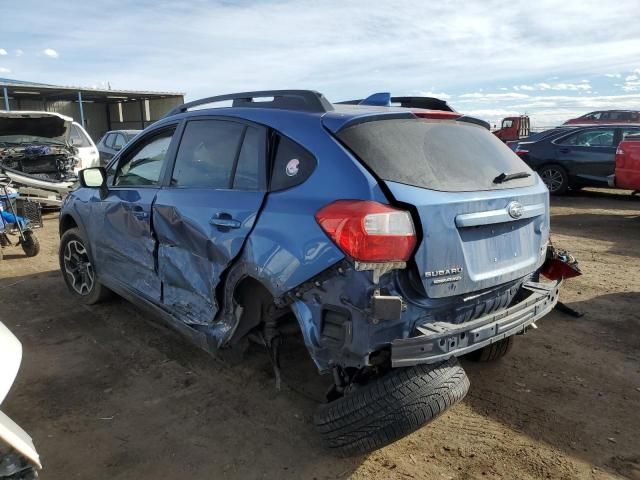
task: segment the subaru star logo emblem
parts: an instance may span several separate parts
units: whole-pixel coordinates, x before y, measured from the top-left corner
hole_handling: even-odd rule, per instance
[[[512,201],[514,202],[509,203],[507,207],[507,210],[509,214],[512,218],[516,219],[520,218],[523,214],[523,205],[516,201]]]

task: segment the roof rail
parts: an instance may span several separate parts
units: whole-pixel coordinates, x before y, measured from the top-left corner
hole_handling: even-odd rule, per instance
[[[273,108],[320,113],[324,113],[334,109],[332,104],[319,92],[310,90],[267,90],[261,91],[245,92],[209,97],[186,103],[175,108],[164,116],[167,117],[185,112],[194,107],[214,103],[231,100],[233,107]],[[254,100],[266,97],[272,97],[272,100],[262,101],[256,101]]]

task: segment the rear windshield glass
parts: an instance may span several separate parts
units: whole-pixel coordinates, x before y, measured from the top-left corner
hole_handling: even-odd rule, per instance
[[[411,119],[389,119],[366,122],[347,127],[337,133],[338,138],[367,166],[381,179],[439,191],[478,191],[529,186],[534,184],[534,175],[529,167],[515,155],[513,151],[487,130],[479,126],[457,122],[434,121]],[[511,174],[527,171],[531,176],[496,184],[492,181],[502,173]]]

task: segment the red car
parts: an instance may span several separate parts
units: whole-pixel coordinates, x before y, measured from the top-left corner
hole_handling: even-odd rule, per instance
[[[617,188],[628,189],[636,191],[640,191],[640,135],[629,135],[619,144],[616,152],[615,169],[615,173],[610,179],[609,184]]]
[[[640,123],[640,111],[632,110],[608,110],[606,111],[596,111],[588,113],[580,117],[568,120],[564,123],[565,125],[578,124],[583,124],[632,123]]]

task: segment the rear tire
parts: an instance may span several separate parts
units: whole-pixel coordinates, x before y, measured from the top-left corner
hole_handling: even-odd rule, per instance
[[[464,398],[469,388],[469,381],[464,371],[454,357],[447,361],[437,365],[418,365],[413,367],[392,369],[389,373],[332,402],[319,406],[314,417],[314,422],[327,447],[342,456],[349,456],[363,454],[385,446],[405,436],[431,421],[448,408]]]
[[[80,302],[89,305],[98,303],[106,299],[111,296],[112,292],[98,282],[95,273],[93,266],[93,262],[86,247],[86,242],[82,236],[78,228],[73,228],[68,230],[62,235],[60,243],[59,256],[60,267],[66,284],[71,294]]]
[[[551,195],[561,195],[565,194],[568,188],[569,184],[568,174],[562,166],[556,164],[544,165],[539,171],[539,174],[549,191]]]
[[[33,257],[37,255],[40,251],[40,246],[39,241],[35,234],[31,231],[25,231],[24,234],[24,241],[21,242],[21,246],[23,250],[27,257]]]
[[[464,357],[478,362],[492,362],[501,359],[509,353],[513,347],[514,341],[514,336],[510,336],[499,341],[486,346],[467,355]]]

